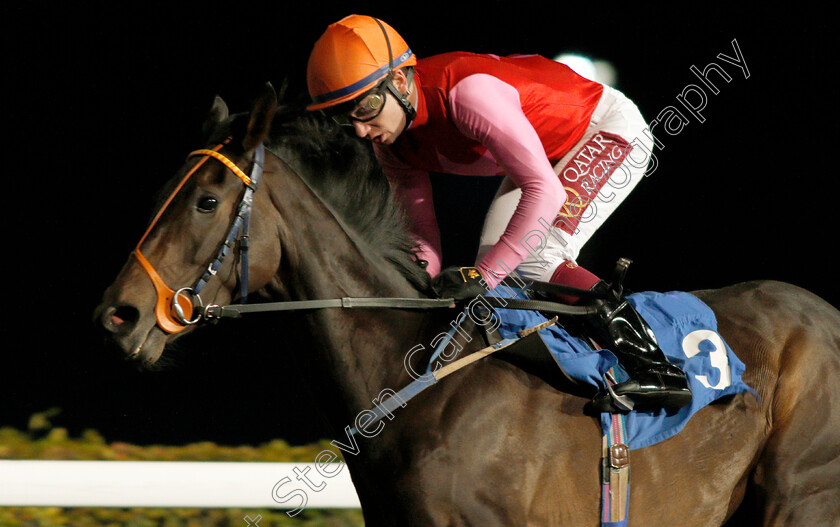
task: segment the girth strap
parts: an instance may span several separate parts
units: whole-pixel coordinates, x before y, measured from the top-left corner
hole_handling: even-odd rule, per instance
[[[605,431],[602,438],[601,483],[602,488],[601,505],[601,527],[626,527],[628,522],[630,481],[630,473],[629,448],[626,436],[626,415],[622,413],[609,413],[610,425]],[[614,367],[605,376],[608,385],[616,384]]]

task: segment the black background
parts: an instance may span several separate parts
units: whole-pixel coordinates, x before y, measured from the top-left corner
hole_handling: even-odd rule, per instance
[[[604,275],[620,255],[635,259],[628,284],[635,290],[686,290],[712,288],[752,279],[778,279],[810,289],[838,306],[840,295],[834,276],[836,256],[836,52],[825,14],[796,8],[718,7],[692,2],[663,7],[645,3],[604,3],[577,8],[566,4],[486,1],[456,8],[454,3],[350,2],[331,7],[314,2],[236,3],[232,5],[123,3],[28,4],[5,9],[4,62],[5,284],[9,285],[4,307],[0,402],[0,426],[26,427],[29,414],[57,406],[63,411],[52,421],[74,433],[95,427],[110,441],[176,444],[204,439],[229,444],[257,443],[280,437],[293,442],[310,441],[322,433],[308,398],[283,358],[292,351],[278,341],[275,355],[249,354],[248,339],[260,329],[248,321],[185,338],[175,365],[161,372],[137,373],[105,346],[90,318],[94,308],[145,228],[155,192],[199,143],[199,126],[216,93],[235,111],[244,111],[265,81],[302,91],[308,52],[327,24],[353,12],[377,15],[399,30],[419,57],[456,50],[503,54],[575,51],[612,62],[618,71],[618,85],[650,121],[695,79],[688,68],[718,61],[734,79],[709,98],[702,124],[694,120],[677,136],[657,135],[666,147],[656,153],[661,166],[636,189],[584,249],[579,262]],[[436,199],[448,265],[471,263],[482,215],[499,180],[434,175]],[[731,41],[736,38],[750,71],[750,78],[715,57],[719,52],[734,56]]]

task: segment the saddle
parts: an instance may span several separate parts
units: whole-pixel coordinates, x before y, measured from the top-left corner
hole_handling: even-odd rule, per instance
[[[580,291],[555,284],[533,283],[517,289],[509,283],[469,302],[460,321],[470,318],[483,330],[486,347],[441,366],[436,362],[455,335],[455,324],[447,339],[441,339],[435,352],[429,360],[426,373],[370,410],[369,426],[391,414],[410,399],[455,371],[492,354],[537,377],[556,389],[584,397],[606,391],[628,380],[613,351],[596,346],[598,337],[574,315],[590,314],[586,307],[568,306],[544,300],[541,294],[548,291],[574,295],[624,294],[623,279],[630,261],[620,261],[610,288],[603,292]],[[645,292],[626,295],[627,300],[647,323],[669,360],[686,372],[693,396],[689,404],[680,409],[597,413],[602,431],[602,525],[619,525],[626,522],[629,486],[629,451],[664,441],[681,431],[692,415],[715,400],[751,389],[740,378],[746,368],[717,333],[717,320],[711,309],[696,296],[680,292],[659,293]],[[486,323],[493,317],[483,311],[493,311],[498,325]]]
[[[535,302],[557,302],[553,299],[563,295],[569,295],[584,299],[601,299],[611,296],[619,298],[625,293],[624,283],[631,260],[622,258],[616,263],[608,289],[594,290],[584,290],[550,282],[534,281],[528,283],[527,288],[521,290],[524,296],[535,303],[535,310],[547,318],[553,314],[552,322],[572,336],[586,343],[592,352],[599,350],[596,333],[590,325],[582,323],[579,316],[572,314],[549,312],[538,308],[545,307]],[[537,332],[532,332],[521,338],[514,344],[498,352],[495,356],[540,379],[554,389],[591,400],[599,390],[593,385],[584,383],[570,375],[554,358],[546,343]],[[491,346],[505,339],[497,329],[479,326],[487,346]],[[517,285],[513,279],[505,278],[501,284],[511,288]],[[589,415],[596,415],[600,412],[587,403],[585,409]]]

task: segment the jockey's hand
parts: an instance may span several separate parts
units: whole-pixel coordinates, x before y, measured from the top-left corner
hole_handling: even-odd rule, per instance
[[[432,288],[439,298],[452,298],[456,301],[471,299],[488,291],[480,271],[474,267],[450,267],[445,269],[432,280]]]

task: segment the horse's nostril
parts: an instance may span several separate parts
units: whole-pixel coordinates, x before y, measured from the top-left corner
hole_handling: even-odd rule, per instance
[[[128,323],[136,323],[139,319],[139,311],[132,306],[119,306],[116,310],[111,317],[121,321],[120,324],[127,322]]]
[[[139,311],[132,306],[125,305],[114,308],[110,308],[103,313],[103,323],[106,328],[115,332],[134,325],[139,319]]]

